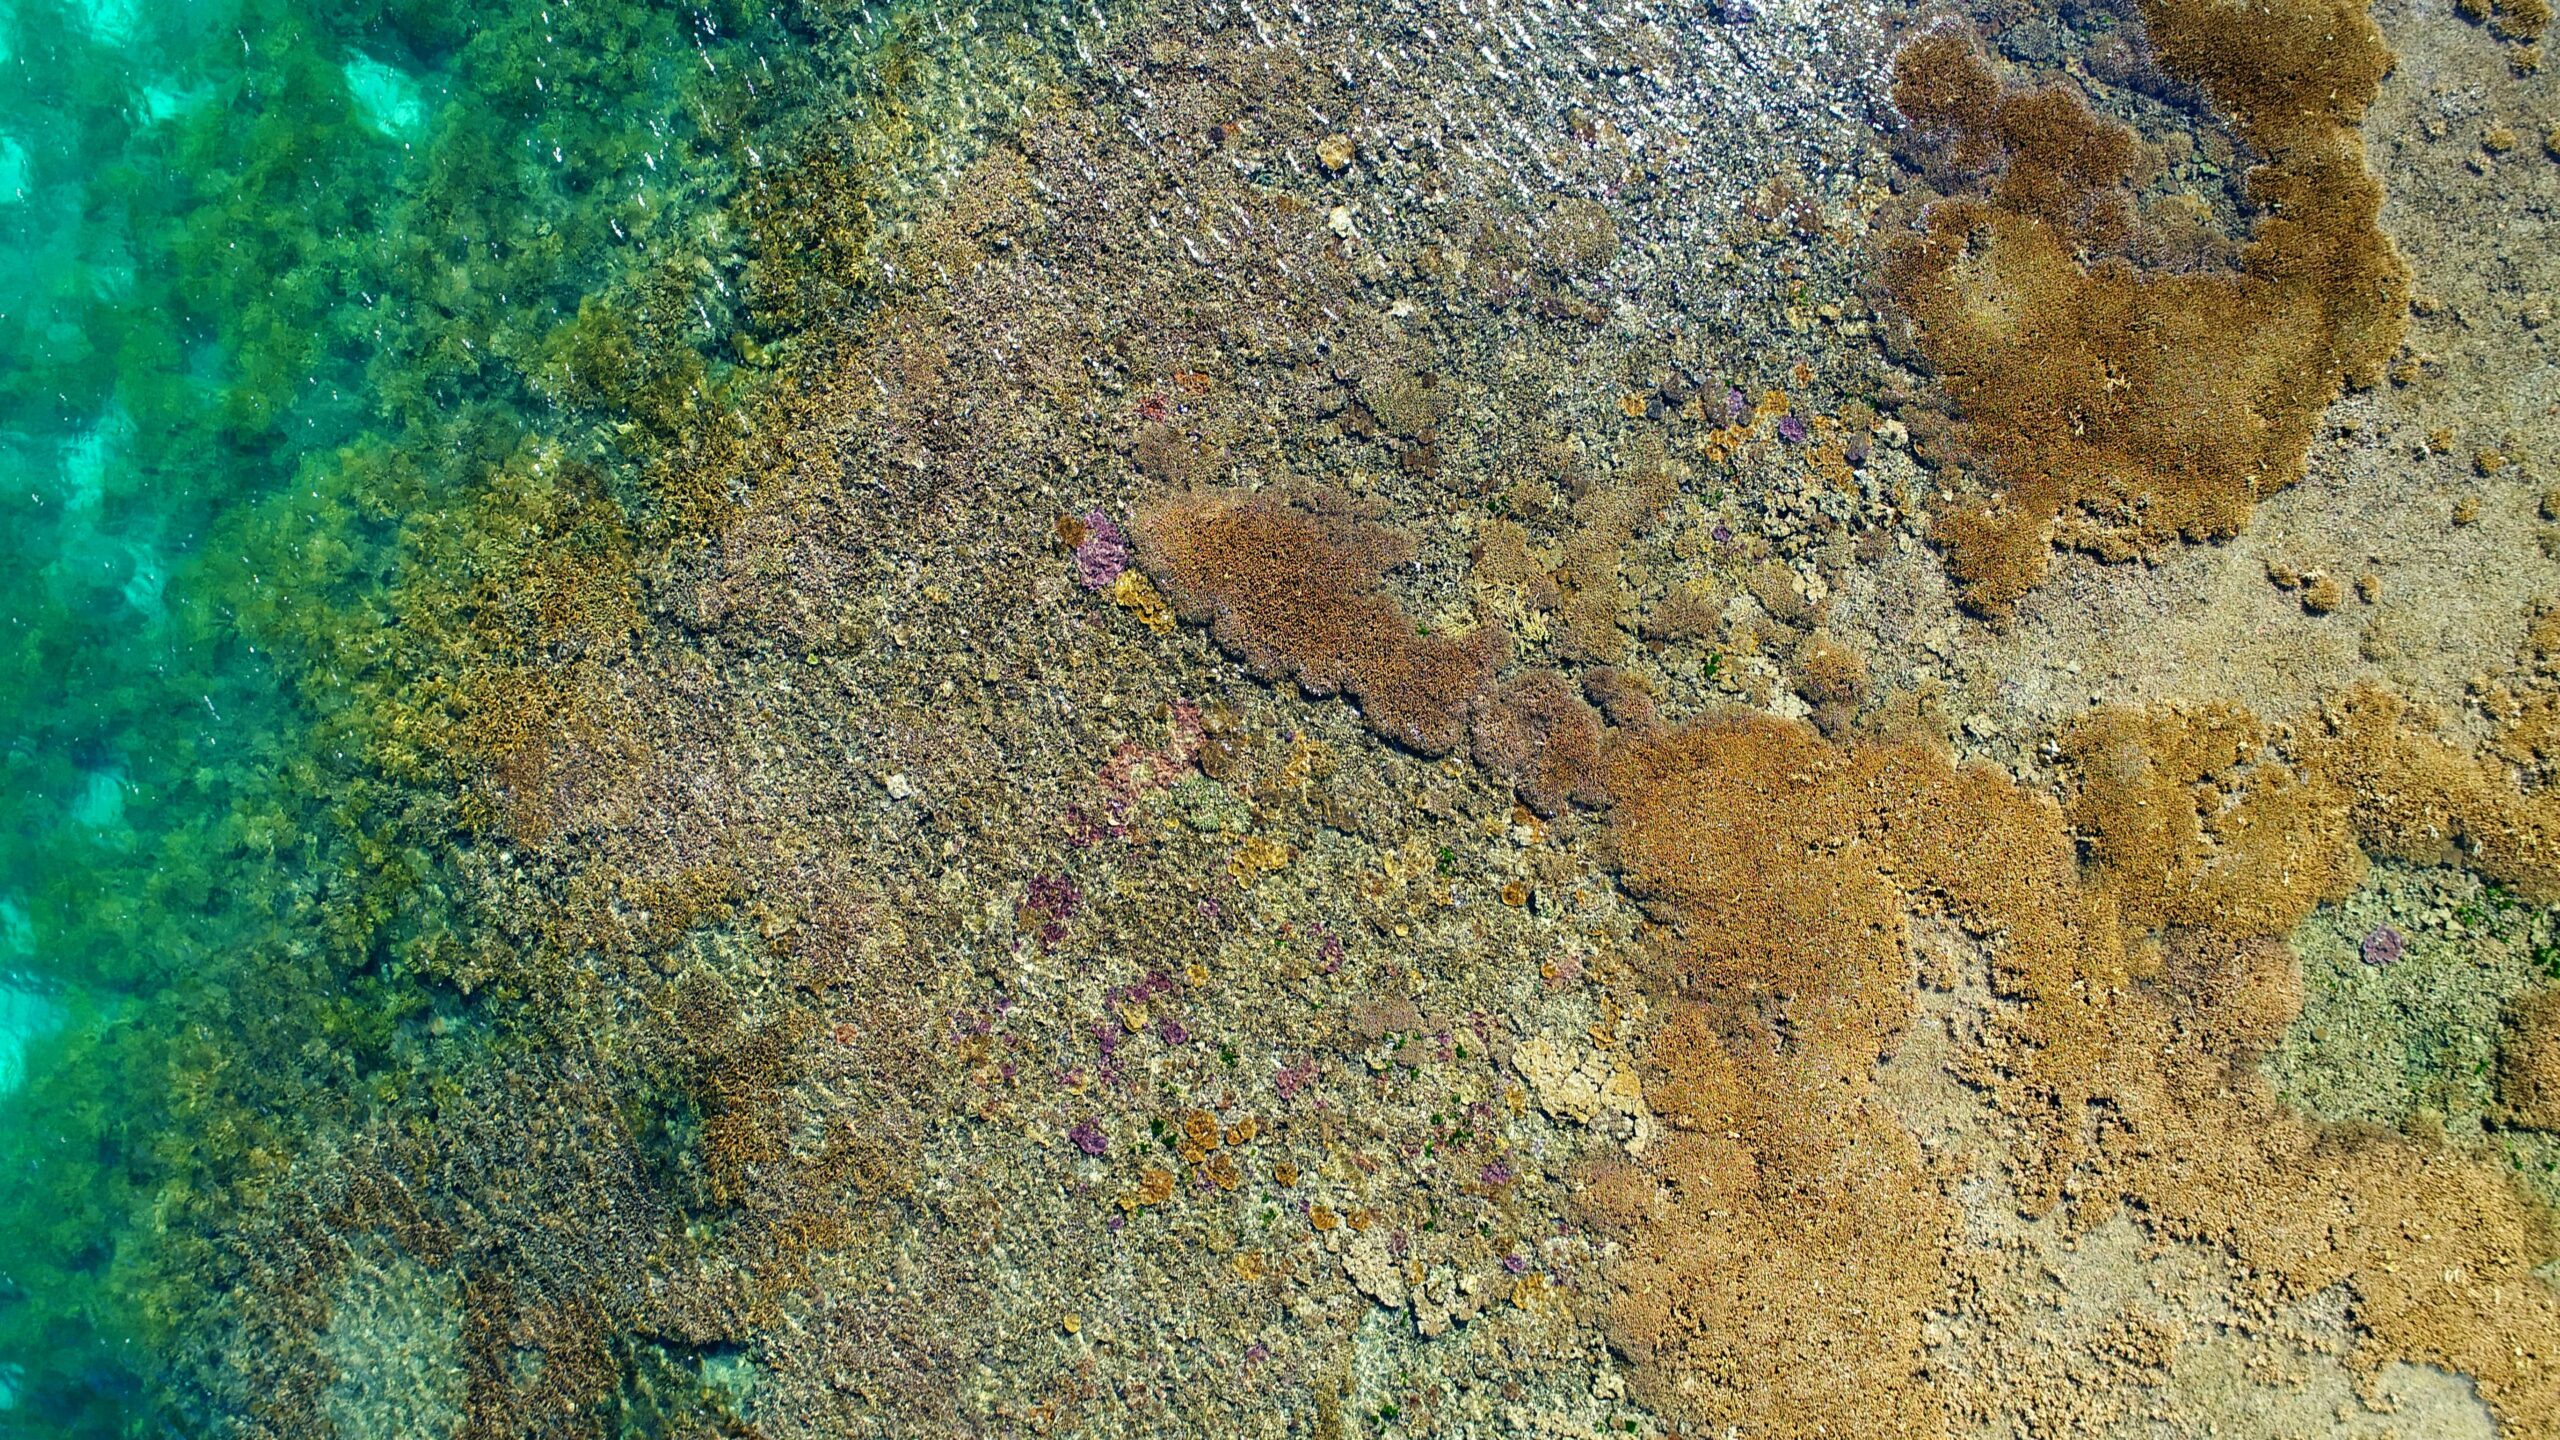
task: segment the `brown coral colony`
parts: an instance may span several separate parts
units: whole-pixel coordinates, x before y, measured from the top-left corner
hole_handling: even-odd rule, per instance
[[[1140,562],[1188,620],[1207,624],[1218,645],[1264,680],[1295,680],[1310,695],[1344,694],[1358,703],[1372,730],[1422,755],[1444,756],[1470,740],[1474,758],[1518,787],[1525,802],[1551,816],[1569,801],[1602,804],[1603,717],[1559,671],[1528,671],[1496,689],[1495,669],[1511,653],[1509,636],[1490,624],[1456,637],[1423,633],[1382,584],[1383,572],[1411,557],[1409,548],[1391,529],[1345,513],[1337,496],[1299,504],[1264,493],[1199,491],[1176,496],[1140,514],[1134,526]]]
[[[2139,7],[2160,70],[2203,91],[2260,158],[2245,180],[2258,219],[2233,268],[2177,270],[2137,262],[2167,251],[2175,205],[2137,206],[2135,188],[2152,159],[2130,128],[2097,115],[2061,82],[2030,89],[2006,85],[1967,30],[1944,23],[1920,33],[1897,56],[1895,91],[1924,181],[1936,192],[1913,231],[1888,244],[1882,274],[1917,357],[1937,376],[1949,415],[1926,429],[1926,453],[1963,489],[1933,527],[1969,605],[1997,617],[2041,581],[2057,543],[2115,561],[2153,556],[2171,542],[2231,537],[2246,523],[2256,499],[2298,481],[2315,419],[2343,385],[2371,384],[2399,342],[2409,285],[2406,267],[2377,224],[2382,196],[2354,127],[2391,63],[2377,31],[2354,0],[2251,6],[2208,0],[2150,0]]]
[[[1388,528],[1344,514],[1322,513],[1261,494],[1200,491],[1172,497],[1139,516],[1135,528],[1140,563],[1168,593],[1185,619],[1207,624],[1220,646],[1265,680],[1294,680],[1310,695],[1348,694],[1381,735],[1426,755],[1446,754],[1464,739],[1466,719],[1508,648],[1499,631],[1481,628],[1463,639],[1422,634],[1382,586],[1382,573],[1410,557],[1410,547]]]

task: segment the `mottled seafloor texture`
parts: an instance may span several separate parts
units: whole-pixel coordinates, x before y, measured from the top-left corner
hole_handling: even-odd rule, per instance
[[[1791,0],[963,5],[75,5],[0,0],[0,445],[0,776],[0,1435],[412,1436],[2560,1436],[2560,88],[2533,0],[1990,0],[1963,10]]]

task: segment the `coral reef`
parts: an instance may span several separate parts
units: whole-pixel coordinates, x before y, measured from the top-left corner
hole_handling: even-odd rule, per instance
[[[1943,22],[1914,37],[1897,56],[1895,90],[1927,179],[1944,192],[1885,253],[1882,278],[1955,417],[1932,445],[1940,464],[1971,472],[1970,490],[1932,524],[1969,605],[1998,616],[2041,581],[2056,543],[2115,560],[2152,556],[2170,542],[2228,537],[2246,523],[2255,499],[2298,480],[2315,418],[2344,384],[2371,384],[2398,343],[2410,280],[2376,221],[2382,199],[2354,127],[2391,60],[2357,0],[2298,0],[2246,7],[2207,0],[2149,0],[2139,10],[2161,70],[2202,89],[2261,157],[2246,181],[2258,218],[2233,270],[2144,270],[2129,257],[2157,245],[2133,201],[2149,155],[2129,128],[2096,115],[2061,81],[2028,90],[2007,85],[1967,31]]]
[[[2560,804],[2543,791],[2521,791],[2498,759],[2457,749],[2411,721],[2406,702],[2370,685],[2358,687],[2291,725],[2273,728],[2231,705],[2102,710],[2075,724],[2059,742],[2059,754],[2076,781],[2068,818],[2090,838],[2092,864],[2110,883],[2132,924],[2208,925],[2235,933],[2285,935],[2319,903],[2342,898],[2360,882],[2367,853],[2427,864],[2463,864],[2541,904],[2560,898]]]
[[[1133,522],[1138,559],[1188,621],[1207,623],[1216,642],[1265,680],[1293,680],[1310,695],[1347,694],[1379,733],[1424,755],[1440,755],[1456,749],[1465,736],[1467,717],[1489,686],[1494,666],[1508,654],[1509,638],[1497,627],[1481,626],[1460,638],[1422,633],[1383,585],[1383,574],[1411,557],[1409,545],[1383,526],[1342,514],[1327,514],[1265,494],[1197,491],[1177,495],[1145,510]]]
[[[1493,676],[1513,645],[1504,627],[1486,622],[1458,637],[1435,635],[1409,618],[1382,583],[1383,574],[1410,558],[1410,542],[1382,525],[1344,514],[1340,496],[1299,504],[1261,493],[1192,491],[1143,509],[1133,524],[1138,562],[1162,585],[1185,620],[1207,624],[1217,643],[1264,680],[1293,680],[1309,695],[1349,695],[1377,733],[1422,755],[1444,755],[1462,746],[1541,815],[1553,816],[1569,803],[1600,807],[1608,800],[1605,755],[1621,728],[1643,730],[1655,723],[1656,707],[1640,681],[1613,665],[1594,666],[1581,684],[1563,670],[1527,668],[1497,685]],[[1567,621],[1561,651],[1588,661],[1622,653],[1629,637],[1621,622],[1617,556],[1636,526],[1666,501],[1661,481],[1595,489],[1566,552],[1563,586],[1527,552],[1519,526],[1495,521],[1474,547],[1486,583],[1513,587],[1536,601],[1562,604]],[[1835,703],[1863,693],[1854,660],[1831,647],[1817,663]]]
[[[1842,96],[1882,75],[1878,12],[1723,4],[1676,26],[1618,6],[1552,7],[1526,26],[1450,0],[975,11],[795,0],[778,7],[506,6],[469,28],[412,4],[349,11],[314,64],[263,26],[223,103],[157,133],[223,181],[187,246],[190,281],[249,319],[191,352],[203,315],[13,329],[57,358],[8,393],[104,395],[81,336],[222,381],[134,389],[135,432],[225,437],[256,495],[175,512],[209,536],[139,663],[204,650],[161,682],[31,727],[10,782],[73,800],[9,851],[75,850],[113,883],[0,889],[0,960],[66,937],[130,995],[71,996],[28,1060],[34,1125],[7,1132],[0,1384],[49,1433],[751,1436],[2091,1433],[2230,1416],[2171,1382],[2245,1350],[2251,1376],[2326,1364],[2340,1434],[2395,1424],[2403,1359],[2526,1437],[2551,1433],[2551,1228],[2512,1183],[2548,1142],[2547,914],[2554,625],[2519,672],[2475,685],[2480,750],[2435,738],[2450,721],[2372,688],[2272,723],[2238,704],[2087,710],[2099,684],[1982,675],[1919,527],[1931,477],[1872,404],[1894,381],[1856,286],[1893,158]],[[1905,57],[1933,176],[1982,220],[1950,288],[1973,354],[2026,373],[2119,357],[2104,330],[2201,297],[2216,324],[2323,295],[2371,256],[2361,169],[2329,174],[2375,50],[2352,8],[2159,5],[2137,44],[2093,9],[1998,37],[2013,60],[2123,78],[2155,58],[2249,133],[2264,211],[2245,251],[2215,206],[2145,195],[2134,134],[1925,35]],[[2095,438],[1903,411],[1935,457],[2257,464],[2374,339],[2348,304],[2275,322],[2180,394],[2250,410],[2233,441],[2106,412]],[[2335,989],[2468,984],[2465,1035],[2404,1050],[2463,1064],[2468,1107],[2303,1102]],[[2496,916],[2495,993],[2447,916],[2317,907],[2370,870],[2361,905],[2416,864]],[[402,153],[347,108],[339,43],[356,33],[426,83]],[[0,578],[12,605],[140,607],[147,566]],[[1984,340],[1983,284],[2018,273],[2056,288],[2040,339]],[[290,723],[243,745],[217,672],[274,666]],[[2055,512],[2126,554],[2236,517],[2099,524],[2087,495]],[[2520,509],[2483,462],[2462,545]],[[2310,981],[2285,935],[2306,910],[2334,929]],[[167,1415],[116,1414],[146,1364],[165,1370]]]
[[[2551,10],[2547,0],[2457,0],[2455,8],[2466,19],[2485,24],[2502,39],[2528,43],[2537,40],[2550,23]]]
[[[2318,903],[2345,895],[2361,876],[2361,852],[2354,847],[2343,794],[2266,755],[2269,737],[2256,718],[2227,705],[2175,710],[2106,709],[2075,724],[2060,741],[2061,758],[2076,781],[2067,821],[2090,839],[2090,867],[2110,884],[2130,924],[2214,925],[2237,933],[2284,935]]]
[[[1563,626],[1559,653],[1566,659],[1588,663],[1614,663],[1625,659],[1628,645],[1627,600],[1621,583],[1620,558],[1630,539],[1667,505],[1678,490],[1661,469],[1648,467],[1631,476],[1592,488],[1573,505],[1576,526],[1566,539],[1557,573],[1561,581],[1560,616]]]
[[[1901,897],[1866,835],[1869,809],[1920,756],[1848,755],[1797,726],[1737,714],[1693,723],[1634,749],[1611,775],[1622,800],[1609,817],[1626,885],[1667,923],[1652,964],[1670,1015],[1649,1044],[1647,1101],[1673,1131],[1639,1167],[1613,1168],[1594,1183],[1594,1211],[1631,1241],[1610,1315],[1612,1341],[1635,1361],[1648,1399],[1668,1412],[1772,1434],[1899,1434],[1926,1431],[1940,1406],[1925,1377],[1921,1320],[1942,1301],[1953,1213],[1930,1184],[1916,1146],[1881,1102],[1872,1071],[1895,1045],[1908,1010],[1909,964],[1899,935]]]
[[[1954,1234],[1969,1172],[1928,1167],[1878,1075],[1895,1057],[1927,969],[1914,937],[1942,916],[1981,958],[1984,996],[1945,1067],[1992,1102],[2008,1155],[1991,1172],[2034,1212],[2063,1205],[2085,1226],[2126,1204],[2161,1238],[2219,1244],[2290,1296],[2347,1286],[2367,1337],[2362,1365],[2399,1357],[2467,1373],[2513,1434],[2547,1436],[2560,1409],[2560,1298],[2528,1273],[2560,1251],[2551,1220],[2494,1167],[2420,1140],[2325,1129],[2288,1110],[2244,1066],[2293,1020],[2303,993],[2291,954],[2245,925],[2287,903],[2281,853],[2233,846],[2223,882],[2276,896],[2237,930],[2174,928],[2154,947],[2166,871],[2191,869],[2188,853],[2159,843],[2158,801],[2137,784],[2124,805],[2083,811],[2102,861],[2083,875],[2061,813],[1988,768],[1958,769],[1927,744],[1833,746],[1799,725],[1737,714],[1700,720],[1630,748],[1613,777],[1612,839],[1628,885],[1661,921],[1648,968],[1665,1019],[1647,1053],[1649,1103],[1676,1132],[1636,1166],[1603,1173],[1591,1203],[1629,1244],[1610,1321],[1650,1400],[1672,1413],[1790,1434],[1905,1434],[1942,1428],[1955,1410],[2025,1402],[1957,1396],[1926,1358],[1926,1317],[1998,1299],[1957,1294]],[[2119,909],[2117,885],[2149,900]],[[2142,838],[2109,834],[2119,816]]]
[[[1543,669],[1526,671],[1505,683],[1492,703],[1478,711],[1473,727],[1471,754],[1475,761],[1516,788],[1523,802],[1544,816],[1555,816],[1569,801],[1598,806],[1608,800],[1603,754],[1606,741],[1600,713],[1587,704],[1572,681],[1560,671]]]

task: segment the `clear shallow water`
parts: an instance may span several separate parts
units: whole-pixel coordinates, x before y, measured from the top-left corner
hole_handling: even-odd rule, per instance
[[[400,0],[0,0],[0,714],[0,1394],[0,1435],[191,1434],[255,1398],[207,1392],[217,1347],[257,1322],[225,1299],[239,1249],[219,1238],[272,1194],[296,1159],[490,1061],[477,1003],[449,978],[479,935],[448,874],[473,825],[456,760],[478,673],[518,662],[507,587],[557,548],[609,555],[699,521],[698,469],[661,462],[753,396],[767,347],[850,318],[855,297],[776,274],[801,243],[765,183],[851,127],[929,188],[1021,100],[966,60],[929,74],[897,59],[957,33],[931,7]],[[1073,36],[1043,8],[977,13],[1004,54],[1073,50]],[[932,124],[910,123],[904,106],[930,88]]]
[[[1049,96],[1077,102],[1031,123],[1038,80],[1090,56],[1046,9],[939,4],[893,11],[798,0],[774,7],[539,1],[473,7],[0,3],[0,1434],[517,1433],[574,1409],[581,1434],[726,1433],[799,1403],[856,1412],[864,1425],[897,1425],[862,1377],[920,1363],[991,1413],[1041,1383],[1050,1343],[1092,1373],[1091,1342],[1126,1356],[1187,1356],[1205,1330],[1231,1341],[1245,1384],[1203,1370],[1187,1403],[1328,1379],[1331,1324],[1250,1338],[1252,1253],[1202,1261],[1166,1311],[1159,1277],[1196,1220],[1222,1225],[1257,1120],[1216,1132],[1188,1094],[1088,1091],[1123,1037],[1224,1093],[1267,1060],[1268,1099],[1327,1104],[1298,1004],[1259,961],[1192,962],[1203,927],[1281,921],[1277,886],[1247,907],[1256,877],[1293,832],[1335,877],[1434,875],[1542,923],[1505,956],[1479,925],[1464,955],[1522,1034],[1571,1034],[1590,1020],[1570,993],[1601,930],[1470,870],[1482,839],[1543,845],[1547,834],[1502,792],[1480,837],[1369,808],[1352,842],[1343,811],[1259,818],[1241,803],[1246,740],[1285,733],[1293,748],[1312,712],[1296,709],[1227,740],[1174,790],[1174,834],[1230,834],[1270,825],[1180,890],[1181,933],[1135,970],[1046,968],[1073,910],[1115,888],[1113,846],[1088,854],[1113,767],[1192,766],[1180,723],[1192,699],[1238,678],[1147,640],[1146,686],[1122,685],[1131,651],[1084,670],[1090,689],[1025,663],[1011,678],[1117,713],[1131,690],[1170,697],[1137,739],[1058,724],[1016,747],[1065,759],[1066,787],[1038,797],[1073,840],[1023,882],[1008,871],[910,866],[857,820],[873,786],[900,804],[941,788],[912,734],[908,655],[986,653],[950,593],[978,593],[990,536],[1027,517],[1029,534],[1052,530],[1053,468],[1015,484],[1012,509],[933,516],[873,494],[838,518],[802,517],[839,559],[898,559],[906,575],[855,604],[858,572],[803,574],[792,534],[722,531],[723,505],[745,491],[752,415],[771,367],[800,382],[842,357],[853,389],[877,391],[889,435],[933,435],[956,492],[1081,456],[1093,476],[1118,473],[1098,416],[1162,423],[1197,403],[1231,438],[1261,432],[1261,389],[1358,392],[1359,406],[1301,417],[1319,449],[1374,433],[1372,408],[1417,420],[1420,443],[1383,466],[1414,504],[1505,516],[1516,498],[1558,528],[1558,482],[1591,472],[1507,422],[1475,454],[1532,477],[1487,497],[1442,488],[1433,416],[1500,404],[1625,438],[1644,474],[1713,421],[1775,432],[1690,490],[1677,514],[1695,549],[1647,541],[1647,573],[1686,573],[1758,524],[1724,505],[1773,456],[1829,454],[1835,426],[1899,449],[1864,398],[1839,407],[1806,361],[1755,413],[1739,385],[1697,388],[1820,348],[1750,327],[1663,349],[1588,297],[1651,291],[1735,311],[1778,290],[1867,333],[1837,275],[1795,272],[1779,229],[1822,230],[1783,180],[1747,199],[1766,167],[1730,164],[1732,132],[1829,143],[1753,86],[1698,83],[1671,36],[1631,29],[1612,7],[1533,39],[1534,20],[1486,38],[1386,23],[1394,5],[1320,17],[1346,39],[1328,79],[1285,60],[1308,7],[1292,17],[1209,5],[1121,47],[1116,80]],[[660,777],[713,775],[743,738],[760,770],[744,794],[843,868],[781,873],[784,849],[752,857],[773,889],[806,883],[825,926],[872,926],[845,876],[883,881],[879,930],[970,946],[938,897],[919,903],[910,880],[982,899],[1025,963],[982,1014],[976,963],[940,963],[956,1045],[936,1017],[899,1021],[956,1062],[941,1076],[982,1123],[974,1087],[1021,1082],[1043,1107],[1021,1133],[1048,1136],[1047,1159],[1009,1130],[919,1145],[908,1123],[935,1091],[893,1044],[863,1060],[879,1090],[824,1113],[851,1137],[744,1208],[745,1175],[787,1117],[772,1051],[841,958],[772,966],[738,919],[685,886],[647,893],[594,841],[625,839],[619,820],[552,820],[540,789],[601,788],[645,811],[673,787]],[[1350,1067],[1343,1110],[1419,1141],[1379,1189],[1420,1201],[1418,1229],[1392,1232],[1478,1277],[1523,1316],[1546,1273],[1524,1268],[1557,1242],[1557,1275],[1585,1265],[1561,1192],[1579,1182],[1534,1118],[1529,1158],[1474,1167],[1439,1157],[1492,1137],[1421,1088],[1389,1099],[1372,1078],[1430,1057],[1394,1040]],[[777,739],[803,759],[765,766],[766,730],[619,737],[634,743],[555,764],[539,746],[575,732],[532,712],[598,678],[695,683],[684,670],[718,645],[680,593],[697,575],[666,556],[718,532],[745,595],[895,623],[882,646],[853,621],[772,657],[754,652],[719,677],[735,713],[784,716]],[[739,1216],[828,1218],[851,1176],[881,1194],[905,1174],[962,1198],[893,1238],[797,1226],[788,1245],[808,1244],[898,1275],[879,1297],[838,1283],[788,1283],[850,1304],[819,1349],[731,1304],[733,1269],[766,1239]],[[1339,295],[1272,237],[1367,254],[1387,319],[1412,325],[1415,358],[1299,367],[1245,319],[1200,322],[1193,301],[1260,274],[1268,296]],[[1404,1348],[1449,1292],[1318,1261],[1366,1347],[1342,1362],[1361,1410],[1383,1427],[1438,1380],[1417,1380],[1404,1359],[1450,1365],[1457,1347]],[[1084,636],[1180,632],[1142,607],[1154,590],[1074,586],[1044,537],[998,582],[1082,658]],[[853,337],[870,296],[860,275],[876,235],[900,253],[912,288],[886,302],[880,325]],[[1618,1377],[1594,1329],[1566,1377],[1575,1404],[1615,1400]],[[1018,120],[1023,148],[955,184],[973,127]],[[1149,339],[1257,355],[1231,391]],[[1132,316],[1091,388],[1044,366]],[[992,1032],[1073,1062],[965,1071]],[[841,1063],[874,1012],[828,999],[844,1019],[801,1038]],[[1029,1216],[987,1269],[975,1224],[1020,1197]],[[1727,655],[1704,632],[1665,675],[1703,689]],[[1443,1224],[1439,1177],[1475,1175],[1477,1226]],[[593,1309],[546,1335],[544,1306],[649,1290],[649,1305]],[[1423,41],[1449,83],[1410,86],[1398,42]],[[1784,589],[1727,564],[1720,583],[1793,614]],[[1770,536],[1810,537],[1785,508],[1804,497],[1755,498]],[[1341,982],[1355,993],[1380,972],[1360,967],[1404,955],[1403,923]],[[1757,7],[1711,6],[1692,17],[1760,36]],[[969,1284],[904,1283],[921,1252],[935,1277],[987,1275],[1011,1301]],[[1640,174],[1609,118],[1648,116]],[[1124,984],[1198,992],[1150,1017]],[[385,1192],[468,1223],[410,1228]],[[1565,862],[1539,863],[1540,885],[1587,905]],[[1624,530],[1604,487],[1577,526]],[[1473,93],[1477,65],[1533,67]],[[1422,1022],[1375,1010],[1369,1042]],[[685,765],[622,763],[663,740]],[[1924,627],[1880,624],[1903,660]],[[726,994],[724,974],[769,987],[752,1004]],[[1688,263],[1724,233],[1727,269]],[[1296,1159],[1267,1171],[1283,1191],[1301,1180]],[[1270,475],[1279,452],[1235,440]]]
[[[234,1186],[255,1186],[304,1140],[426,1073],[411,1021],[436,1004],[408,963],[447,926],[431,840],[450,819],[435,774],[369,747],[438,637],[419,619],[468,584],[418,563],[435,544],[468,545],[485,468],[539,431],[575,433],[576,364],[558,335],[586,298],[692,240],[732,187],[747,120],[769,112],[778,85],[755,51],[782,38],[775,17],[724,6],[358,4],[33,2],[0,6],[0,489],[0,1092],[0,1430],[45,1435],[149,1430],[190,1410],[175,1342],[212,1298],[188,1248]],[[703,285],[677,349],[715,348],[734,325],[718,285]]]

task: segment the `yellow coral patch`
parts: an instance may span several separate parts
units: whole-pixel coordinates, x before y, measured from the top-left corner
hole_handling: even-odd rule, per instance
[[[1241,884],[1250,886],[1264,874],[1284,868],[1290,863],[1293,854],[1289,848],[1258,836],[1246,838],[1229,858],[1228,873]]]
[[[1113,603],[1128,611],[1151,632],[1168,635],[1176,628],[1173,616],[1163,597],[1143,573],[1133,569],[1122,572],[1104,592]]]

